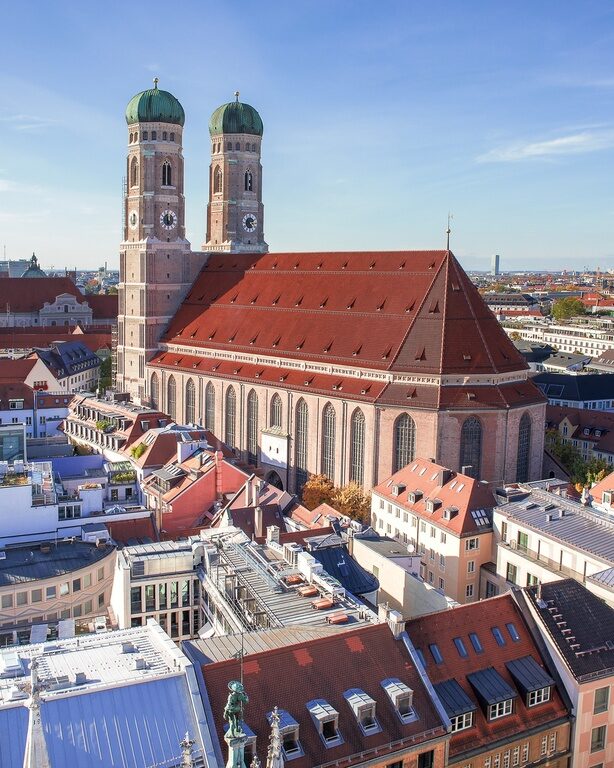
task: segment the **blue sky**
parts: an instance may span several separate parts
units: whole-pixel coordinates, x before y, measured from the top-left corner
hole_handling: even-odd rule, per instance
[[[196,250],[204,240],[209,145],[207,124],[210,113],[239,89],[243,100],[257,107],[265,124],[263,152],[266,238],[272,250],[410,249],[443,247],[448,210],[453,212],[452,247],[466,268],[487,268],[493,251],[501,254],[503,268],[614,267],[612,236],[614,213],[614,6],[613,2],[436,0],[417,1],[301,0],[156,2],[28,2],[4,7],[0,81],[0,241],[11,258],[24,258],[35,249],[44,266],[117,266],[121,232],[121,184],[126,146],[125,106],[133,94],[150,86],[153,75],[182,101],[187,117],[184,136],[188,236]]]

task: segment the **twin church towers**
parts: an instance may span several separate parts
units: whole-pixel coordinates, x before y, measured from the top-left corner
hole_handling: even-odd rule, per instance
[[[185,116],[183,106],[170,92],[159,89],[156,77],[153,88],[134,95],[127,107],[128,145],[123,228],[123,241],[121,245],[116,387],[121,391],[129,392],[136,402],[146,401],[145,382],[145,364],[158,349],[158,343],[166,326],[175,313],[210,252],[266,252],[269,248],[264,240],[263,221],[261,148],[263,125],[259,113],[252,107],[239,101],[239,94],[235,93],[235,100],[216,109],[210,118],[211,157],[207,214],[206,239],[200,252],[193,252],[185,234],[184,162],[182,151],[182,138]]]

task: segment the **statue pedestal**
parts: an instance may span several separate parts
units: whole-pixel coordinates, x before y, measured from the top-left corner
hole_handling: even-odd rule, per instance
[[[246,768],[244,758],[244,751],[247,737],[244,733],[239,736],[232,736],[227,732],[224,737],[225,740],[228,746],[228,759],[226,764],[226,768]]]

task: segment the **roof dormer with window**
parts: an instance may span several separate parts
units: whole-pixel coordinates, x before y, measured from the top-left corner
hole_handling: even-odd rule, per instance
[[[299,724],[286,710],[278,709],[277,713],[279,717],[279,730],[282,741],[282,748],[285,761],[290,761],[304,756],[304,751],[299,739]],[[267,713],[267,719],[271,724],[273,712]]]
[[[372,698],[361,689],[354,688],[348,690],[343,694],[345,699],[352,710],[359,726],[364,735],[368,736],[380,732],[382,729],[376,717],[376,701]]]
[[[417,720],[418,716],[413,708],[413,690],[398,678],[387,678],[380,683],[388,696],[398,716],[402,723],[407,724]]]
[[[324,744],[328,748],[338,746],[344,742],[343,738],[339,730],[339,714],[325,699],[316,699],[307,703],[307,708],[310,713],[317,730]]]

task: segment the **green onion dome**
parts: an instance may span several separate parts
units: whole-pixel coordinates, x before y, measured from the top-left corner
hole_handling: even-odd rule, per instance
[[[235,92],[236,100],[218,107],[213,113],[209,122],[209,130],[211,135],[224,134],[248,134],[262,136],[263,132],[263,125],[262,120],[257,110],[250,105],[239,102],[239,93]]]
[[[129,125],[141,122],[162,122],[175,124],[183,126],[185,122],[185,114],[182,105],[170,92],[158,89],[158,79],[154,77],[154,88],[139,93],[131,99],[126,109],[126,120]]]

